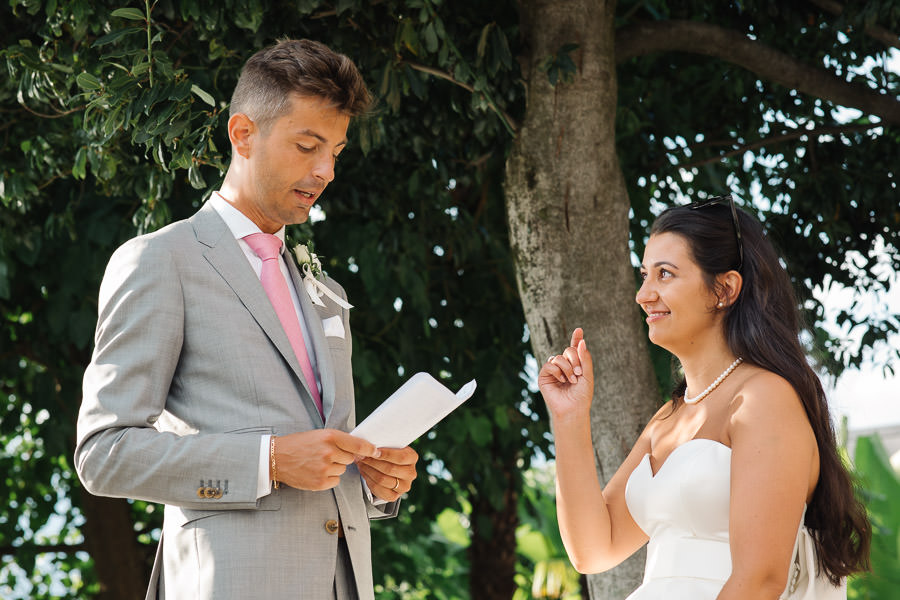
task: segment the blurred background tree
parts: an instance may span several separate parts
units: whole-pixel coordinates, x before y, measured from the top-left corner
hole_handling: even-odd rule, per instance
[[[846,5],[836,2],[579,1],[303,0],[168,0],[137,2],[12,0],[0,9],[0,56],[7,74],[0,82],[0,360],[2,469],[0,536],[3,597],[141,597],[162,516],[153,504],[96,498],[82,492],[70,466],[81,375],[90,355],[99,281],[110,253],[124,240],[193,213],[218,184],[228,160],[227,103],[241,66],[253,52],[284,36],[316,38],[355,59],[380,101],[374,115],[351,126],[350,141],[313,226],[294,227],[293,239],[313,239],[329,273],[344,284],[353,302],[354,365],[360,416],[367,414],[414,371],[430,371],[454,389],[474,377],[480,389],[467,405],[418,442],[422,470],[398,520],[373,526],[377,591],[381,598],[504,598],[543,591],[526,576],[559,553],[546,513],[525,474],[553,454],[546,413],[533,385],[538,360],[566,345],[573,326],[585,325],[598,367],[594,433],[600,475],[607,479],[661,398],[669,380],[669,357],[647,346],[634,300],[633,252],[640,256],[651,217],[667,204],[732,190],[782,247],[809,316],[812,355],[833,372],[862,361],[862,350],[898,331],[896,312],[876,318],[847,309],[839,319],[864,330],[862,346],[849,347],[815,326],[824,314],[811,289],[834,284],[865,290],[887,288],[900,262],[897,175],[898,75],[885,66],[900,29],[900,3],[888,0]],[[593,597],[625,597],[643,570],[639,556],[610,574],[588,578]],[[528,531],[544,527],[546,556]]]

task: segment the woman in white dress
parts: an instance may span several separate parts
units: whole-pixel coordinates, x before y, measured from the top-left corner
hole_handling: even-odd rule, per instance
[[[617,472],[603,489],[597,479],[592,450],[589,414],[594,384],[591,357],[580,328],[573,333],[570,346],[543,365],[538,382],[551,416],[556,446],[558,520],[571,563],[582,573],[595,573],[612,568],[649,542],[644,582],[628,599],[711,600],[845,597],[844,577],[867,568],[870,531],[863,506],[855,499],[850,479],[839,457],[821,383],[807,361],[799,340],[799,314],[791,283],[760,223],[736,207],[730,195],[667,210],[654,222],[641,267],[642,283],[636,299],[646,314],[650,340],[677,356],[683,375],[670,400],[652,418]],[[795,564],[809,558],[810,577]]]

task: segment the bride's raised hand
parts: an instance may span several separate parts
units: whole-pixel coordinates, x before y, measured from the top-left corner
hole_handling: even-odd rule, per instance
[[[592,358],[583,338],[583,330],[577,327],[572,334],[571,345],[564,350],[562,354],[551,356],[541,369],[538,378],[539,388],[550,412],[555,418],[589,412],[593,390],[593,371]]]

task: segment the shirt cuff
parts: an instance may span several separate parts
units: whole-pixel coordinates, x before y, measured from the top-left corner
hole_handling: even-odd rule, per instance
[[[363,485],[363,490],[368,500],[372,506],[380,506],[388,503],[388,501],[374,496],[374,495],[369,488],[365,479],[361,477],[362,487]]]
[[[269,452],[271,435],[263,435],[261,438],[258,465],[257,499],[261,498],[271,493],[271,486],[272,482],[269,478]]]

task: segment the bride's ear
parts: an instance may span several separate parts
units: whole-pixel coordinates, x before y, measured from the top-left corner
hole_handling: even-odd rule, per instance
[[[740,273],[734,270],[731,270],[716,276],[716,289],[717,303],[723,305],[718,308],[724,308],[730,306],[736,302],[742,288],[743,281]]]

